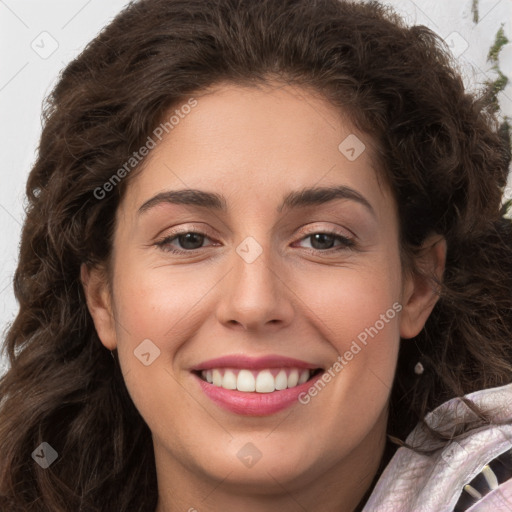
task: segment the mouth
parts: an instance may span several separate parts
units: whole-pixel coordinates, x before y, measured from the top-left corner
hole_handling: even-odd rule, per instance
[[[235,390],[244,393],[272,393],[289,389],[295,388],[310,381],[323,372],[322,368],[311,369],[307,368],[291,367],[282,367],[266,368],[258,370],[247,368],[226,368],[221,367],[204,370],[199,370],[193,371],[202,381],[217,387],[227,390]]]
[[[258,358],[236,355],[229,355],[204,362],[190,370],[199,386],[200,391],[216,405],[225,410],[238,415],[255,416],[264,416],[276,413],[294,405],[303,404],[299,398],[309,390],[324,373],[325,369],[302,360],[274,355],[270,355]]]

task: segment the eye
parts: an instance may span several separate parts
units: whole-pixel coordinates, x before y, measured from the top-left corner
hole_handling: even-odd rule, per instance
[[[156,242],[155,245],[159,247],[164,251],[178,254],[191,253],[200,249],[205,239],[208,239],[207,235],[201,232],[188,230],[175,233]],[[177,246],[170,245],[175,241],[181,245],[182,249],[175,247]]]
[[[164,251],[176,254],[190,254],[201,249],[205,239],[210,239],[207,235],[199,231],[185,230],[173,233],[156,242],[155,245]],[[352,248],[356,245],[354,240],[336,232],[316,232],[308,234],[299,241],[311,239],[311,250],[314,252],[325,252],[338,251]],[[335,245],[336,241],[340,242],[337,247]],[[177,243],[181,248],[172,244]]]
[[[310,245],[313,251],[326,252],[342,250],[356,246],[354,240],[336,232],[315,232],[309,234],[301,239],[301,241],[311,239]],[[334,247],[335,241],[339,241],[338,247]]]

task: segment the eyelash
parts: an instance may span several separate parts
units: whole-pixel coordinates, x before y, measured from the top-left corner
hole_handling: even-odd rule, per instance
[[[202,248],[186,250],[184,249],[171,249],[169,244],[183,235],[190,234],[196,234],[209,238],[205,233],[191,229],[174,232],[160,240],[156,241],[154,245],[166,252],[174,254],[193,254],[202,249]],[[353,249],[356,245],[355,241],[339,233],[332,231],[314,231],[302,237],[299,241],[301,241],[311,237],[316,234],[322,234],[332,236],[336,239],[341,241],[343,243],[336,248],[332,248],[324,250],[318,249],[309,249],[309,252],[316,253],[328,253],[337,252],[342,250]]]

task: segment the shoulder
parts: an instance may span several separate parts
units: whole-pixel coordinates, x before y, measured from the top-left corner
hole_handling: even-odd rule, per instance
[[[461,398],[455,398],[444,403],[426,416],[425,421],[432,429],[449,436],[457,423],[463,422],[477,425],[453,441],[440,441],[420,423],[406,439],[406,443],[420,450],[399,448],[381,476],[362,512],[462,512],[472,506],[471,512],[512,510],[512,384],[504,386],[477,391],[464,397],[478,407],[491,421],[483,426],[478,420],[478,416]]]

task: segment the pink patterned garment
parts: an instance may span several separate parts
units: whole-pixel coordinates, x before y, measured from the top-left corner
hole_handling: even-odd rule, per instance
[[[421,454],[404,447],[399,448],[381,476],[362,512],[500,512],[512,511],[512,384],[504,386],[478,391],[465,396],[492,418],[492,424],[473,428],[456,441],[447,442],[437,441],[423,425],[418,425],[405,441],[412,446],[434,451],[429,454]],[[444,403],[426,416],[426,421],[431,428],[444,433],[451,432],[454,424],[461,421],[477,421],[477,415],[458,397]]]

